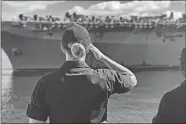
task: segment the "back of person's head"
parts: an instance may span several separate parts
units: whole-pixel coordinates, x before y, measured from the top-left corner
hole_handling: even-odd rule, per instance
[[[181,60],[181,71],[182,71],[184,76],[186,77],[186,71],[185,73],[186,69],[186,46],[182,51],[179,59]]]
[[[62,49],[66,50],[68,54],[77,59],[79,59],[83,57],[85,57],[88,52],[88,49],[91,43],[90,35],[86,28],[83,27],[83,26],[73,23],[65,30],[65,31],[62,38]]]

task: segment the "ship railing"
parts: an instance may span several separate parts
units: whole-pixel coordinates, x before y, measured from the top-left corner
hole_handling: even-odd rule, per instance
[[[179,18],[179,19],[172,21],[168,19],[159,19],[143,20],[139,19],[135,20],[125,20],[127,19],[120,21],[122,20],[111,20],[113,21],[100,20],[102,21],[98,20],[94,21],[88,20],[90,21],[86,20],[86,22],[91,24],[92,23],[97,23],[101,22],[108,23],[116,23],[114,24],[125,22],[143,23],[159,22],[162,22],[160,21],[164,22],[169,23],[173,22],[174,24],[174,22],[185,23],[186,21],[185,19]],[[58,22],[62,23],[69,22],[67,21],[57,20],[53,21],[47,20],[19,20],[17,21],[12,21],[13,23],[22,22],[35,22],[35,23],[39,22],[54,23]],[[77,22],[83,22],[81,21],[74,21]],[[70,23],[70,20],[69,21]]]
[[[172,22],[168,21],[150,21],[146,22],[140,21],[131,21],[133,22],[129,21],[124,21],[120,22],[122,21],[116,21],[108,22],[104,21],[106,22],[101,21],[103,22],[97,21],[98,22],[91,21],[87,22],[89,21],[73,21],[76,23],[81,23],[93,25],[94,24],[107,24],[105,25],[110,24],[126,24],[130,23],[137,24],[145,24],[143,25],[148,24],[154,24],[152,23],[159,24],[185,24],[186,22],[185,20],[179,20],[175,21],[170,21]],[[71,21],[24,21],[21,20],[17,21],[12,21],[12,24],[24,24],[28,23],[37,24],[65,24],[73,22]]]
[[[95,28],[103,27],[107,28],[122,27],[126,27],[133,28],[131,27],[138,28],[153,28],[159,26],[165,26],[174,25],[178,27],[186,27],[186,21],[182,19],[183,20],[168,22],[170,21],[164,21],[160,20],[156,21],[145,21],[147,22],[139,21],[129,21],[131,22],[126,21],[120,22],[122,21],[112,21],[108,22],[94,21],[78,21],[75,23],[79,23],[81,25],[85,26],[85,27],[90,29]],[[69,21],[45,21],[47,20],[38,21],[32,20],[28,21],[24,21],[20,20],[21,21],[12,21],[12,25],[15,26],[26,27],[28,25],[32,24],[33,26],[33,30],[51,30],[53,28],[57,28],[55,27],[62,28],[66,28],[68,24],[72,23]]]
[[[117,20],[117,21],[121,20],[125,20],[132,21],[130,20],[141,21],[139,20],[146,21],[150,21],[154,19],[167,20],[172,20],[174,19],[173,14],[174,14],[173,11],[169,17],[168,18],[166,14],[161,14],[154,16],[135,16],[131,15],[130,18],[130,19],[120,16],[108,16],[103,18],[102,19],[100,15],[99,17],[94,16],[90,16],[89,17],[87,16],[83,15],[79,16],[75,13],[72,15],[68,12],[67,11],[66,17],[65,15],[64,19],[73,20],[84,19],[88,21],[88,22],[91,21],[101,20],[104,21],[113,21]],[[22,14],[19,14],[19,19],[22,20],[42,20],[55,21],[57,20],[62,21],[62,19],[58,17],[54,17],[51,15],[49,15],[45,17],[40,16],[36,15],[35,15],[32,17],[26,16]],[[179,18],[181,18],[185,20],[186,20],[186,14],[183,13],[182,17]],[[67,15],[71,15],[71,16],[67,16]],[[90,17],[93,17],[91,18],[93,19],[89,18]]]

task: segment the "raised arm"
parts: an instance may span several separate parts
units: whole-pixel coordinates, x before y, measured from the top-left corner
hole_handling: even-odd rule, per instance
[[[137,80],[136,77],[130,70],[123,66],[112,60],[106,56],[94,46],[92,44],[90,47],[90,52],[91,50],[96,58],[97,59],[105,63],[110,69],[121,72],[126,72],[130,75],[132,83],[131,86],[133,87],[137,84]]]
[[[130,75],[132,83],[131,86],[133,87],[137,84],[137,80],[135,76],[130,70],[123,66],[112,60],[106,56],[103,56],[101,60],[102,61],[111,69],[114,70],[121,72],[126,72]]]

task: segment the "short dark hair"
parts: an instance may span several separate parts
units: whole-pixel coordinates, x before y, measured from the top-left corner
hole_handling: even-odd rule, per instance
[[[68,46],[69,43],[78,43],[82,44],[87,50],[88,47],[91,43],[90,35],[86,28],[85,28],[82,26],[78,24],[74,23],[72,23],[64,32],[62,39],[62,44],[64,48],[68,50],[69,49]]]
[[[62,44],[63,48],[67,50],[67,52],[70,52],[71,50],[72,55],[77,58],[82,57],[80,56],[86,55],[89,45],[90,47],[91,42],[90,35],[86,28],[84,28],[84,27],[80,25],[75,23],[71,23],[69,27],[65,30],[62,38]],[[71,48],[70,46],[69,48],[69,44],[72,44]],[[77,57],[78,56],[80,57]]]

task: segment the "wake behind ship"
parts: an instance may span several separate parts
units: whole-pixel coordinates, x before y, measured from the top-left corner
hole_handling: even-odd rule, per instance
[[[186,15],[183,13],[183,17],[176,20],[172,20],[164,15],[143,17],[131,16],[130,20],[121,17],[118,19],[106,17],[105,19],[96,18],[96,17],[89,19],[89,17],[81,15],[76,15],[76,18],[71,18],[68,20],[81,24],[89,30],[93,44],[101,50],[105,54],[114,60],[126,66],[138,67],[139,66],[145,67],[148,66],[161,67],[165,67],[177,66],[180,64],[178,59],[177,59],[182,49],[185,45],[186,19]],[[6,21],[2,22],[2,30],[1,34],[2,38],[2,47],[10,59],[12,63],[14,70],[25,69],[50,69],[59,68],[65,60],[65,57],[62,52],[60,48],[60,42],[62,35],[64,31],[68,26],[69,22],[65,21],[62,21],[58,18],[54,18],[51,16],[45,19],[36,15],[32,17],[27,17],[20,13],[18,21]],[[94,59],[93,54],[88,55],[86,62],[94,68],[99,67],[104,67],[104,64]],[[67,14],[65,18],[69,18]]]

